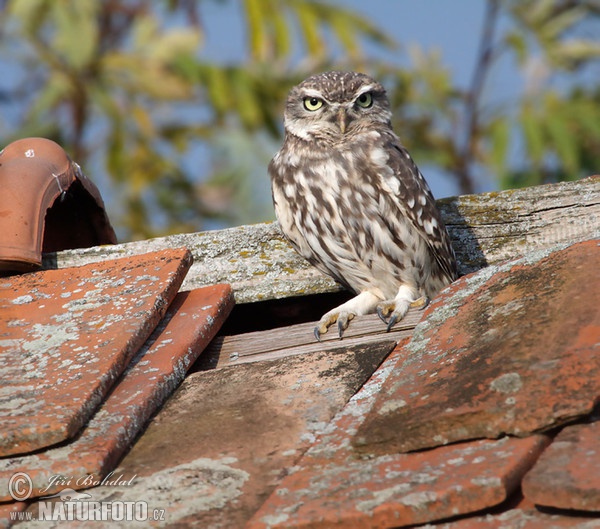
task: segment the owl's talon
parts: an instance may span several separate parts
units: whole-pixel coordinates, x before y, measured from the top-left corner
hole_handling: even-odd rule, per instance
[[[317,341],[321,342],[321,333],[318,326],[315,326],[314,331],[314,335]]]
[[[378,316],[383,322],[387,324],[387,312],[385,315],[381,306],[379,304],[376,309],[376,312]]]
[[[388,322],[387,323],[386,332],[390,332],[392,328],[397,322],[399,318],[398,319],[398,314],[393,313]]]
[[[337,324],[338,330],[338,334],[340,341],[343,337],[343,334],[346,327],[344,326],[344,322],[340,319],[338,319]],[[346,325],[347,327],[347,322]]]
[[[342,339],[344,331],[346,330],[348,326],[350,321],[355,317],[355,314],[348,312],[340,312],[337,318],[337,322],[338,332],[339,338]]]
[[[348,327],[351,320],[355,318],[357,314],[354,310],[350,310],[346,307],[341,306],[326,313],[319,321],[314,330],[315,338],[320,341],[323,334],[327,333],[329,329],[332,325],[336,324],[339,338],[342,339],[344,332]]]
[[[429,297],[425,295],[410,303],[410,308],[413,308],[419,310],[423,310],[428,306],[430,302],[430,298]]]
[[[388,319],[389,315],[395,311],[396,307],[394,300],[389,301],[385,301],[378,304],[376,308],[376,312],[380,319],[387,325],[388,323]]]
[[[410,287],[404,285],[399,288],[397,296],[393,299],[383,301],[377,304],[376,311],[379,316],[386,324],[387,332],[391,331],[392,327],[398,322],[403,319],[410,307],[411,308],[423,309],[429,304],[429,298],[425,295],[415,299],[417,293]],[[385,318],[389,315],[389,319]]]

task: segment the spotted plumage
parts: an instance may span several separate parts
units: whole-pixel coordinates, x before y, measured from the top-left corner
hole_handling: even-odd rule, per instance
[[[307,79],[292,89],[288,97],[284,115],[285,137],[283,145],[269,165],[275,210],[283,232],[297,251],[315,266],[357,294],[354,298],[323,315],[315,330],[317,338],[336,322],[340,336],[354,316],[375,312],[391,326],[405,315],[410,306],[425,306],[430,298],[457,277],[455,257],[445,228],[426,181],[392,129],[389,105],[383,86],[366,75],[353,72],[327,72]]]

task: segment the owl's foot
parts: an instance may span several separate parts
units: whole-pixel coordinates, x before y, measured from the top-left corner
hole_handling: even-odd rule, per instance
[[[394,325],[404,317],[410,308],[416,308],[422,310],[426,308],[431,300],[426,296],[422,296],[416,299],[413,298],[411,289],[405,287],[401,287],[396,298],[379,303],[376,308],[376,312],[382,321],[387,324],[388,333]]]
[[[314,330],[315,338],[320,341],[321,335],[327,333],[330,326],[337,323],[338,335],[341,340],[344,332],[348,328],[349,322],[357,316],[370,313],[374,311],[380,299],[373,294],[365,291],[355,297],[328,312],[322,316]]]
[[[314,334],[317,340],[321,341],[321,335],[326,333],[332,324],[337,323],[338,333],[340,340],[343,336],[343,333],[348,326],[350,321],[357,315],[347,311],[341,311],[339,312],[329,312],[321,318],[318,324],[314,329]]]

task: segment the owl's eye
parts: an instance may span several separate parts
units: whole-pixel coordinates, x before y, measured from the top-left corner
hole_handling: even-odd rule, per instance
[[[316,111],[317,110],[323,106],[323,101],[320,99],[316,97],[305,97],[303,101],[304,106],[306,110],[312,111]]]
[[[367,92],[362,94],[356,99],[357,104],[361,107],[364,108],[368,108],[372,106],[373,102],[373,98],[371,92]]]

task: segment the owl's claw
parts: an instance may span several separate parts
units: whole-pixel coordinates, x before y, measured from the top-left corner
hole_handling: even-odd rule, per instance
[[[314,335],[317,341],[321,342],[321,333],[318,326],[317,325],[314,329]]]
[[[338,333],[339,339],[342,339],[344,331],[349,326],[349,321],[353,319],[355,315],[351,313],[341,312],[338,317],[337,322]]]
[[[387,318],[387,314],[390,312],[386,312],[384,313],[385,308],[381,305],[383,304],[379,304],[376,309],[376,312],[378,316],[383,322],[387,324],[388,323]]]
[[[423,310],[428,306],[430,302],[430,298],[428,296],[424,295],[411,303],[409,308],[414,308],[418,310]]]
[[[395,324],[405,316],[409,308],[414,308],[420,310],[424,310],[429,304],[430,300],[427,296],[423,296],[415,300],[411,301],[405,299],[385,301],[378,304],[376,310],[378,316],[387,326],[386,330],[389,332]],[[390,314],[392,315],[387,319]]]
[[[355,297],[328,312],[322,316],[314,330],[315,338],[320,342],[322,334],[323,336],[333,324],[337,324],[338,335],[341,340],[351,320],[360,315],[372,313],[375,309],[380,299],[369,291],[363,291]]]
[[[337,324],[338,333],[339,339],[342,339],[344,331],[346,330],[350,322],[355,316],[355,314],[351,312],[343,311],[338,312],[334,310],[324,315],[314,329],[315,338],[319,341],[321,341],[321,336],[329,331],[328,330],[333,324]]]
[[[398,320],[398,315],[396,314],[392,314],[392,315],[387,323],[386,332],[390,332],[392,328]]]
[[[376,310],[377,314],[382,321],[386,324],[386,331],[389,332],[395,324],[398,321],[403,318],[408,308],[404,309],[400,306],[397,306],[394,300],[389,301],[378,304]],[[388,320],[388,318],[391,313],[391,315]]]

